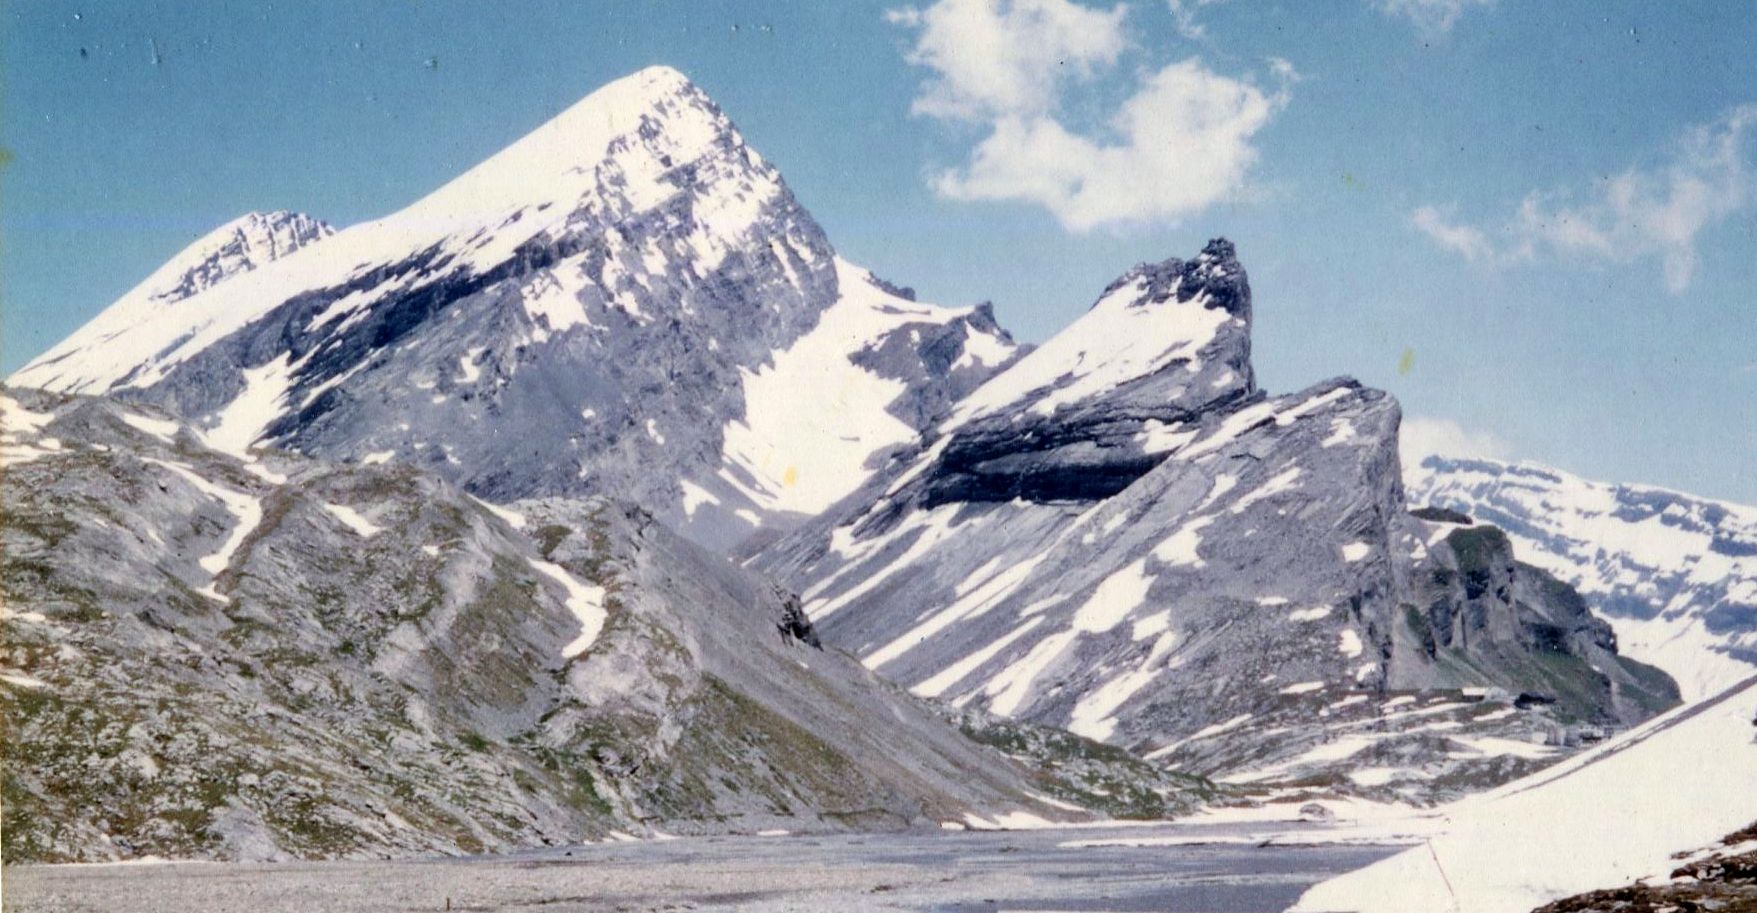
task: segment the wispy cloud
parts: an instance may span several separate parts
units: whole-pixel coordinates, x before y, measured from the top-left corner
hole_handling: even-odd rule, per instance
[[[1752,163],[1752,134],[1757,131],[1757,104],[1737,106],[1712,122],[1684,130],[1667,161],[1651,168],[1634,167],[1595,183],[1586,194],[1563,190],[1535,191],[1527,195],[1501,230],[1494,232],[1451,222],[1437,207],[1421,206],[1411,216],[1414,226],[1441,245],[1471,260],[1528,260],[1545,255],[1572,255],[1620,263],[1652,258],[1660,263],[1665,287],[1675,295],[1690,287],[1699,265],[1697,238],[1705,231],[1757,205],[1757,174]]]
[[[1200,22],[1198,17],[1201,9],[1226,2],[1228,0],[1167,0],[1168,6],[1173,18],[1174,26],[1182,37],[1191,41],[1207,41],[1206,27]]]
[[[1108,135],[1094,136],[1070,129],[1058,115],[1062,97],[1069,84],[1091,80],[1112,69],[1133,43],[1124,28],[1125,7],[1099,10],[1064,0],[941,0],[928,8],[891,11],[889,21],[919,32],[907,60],[934,72],[913,104],[917,114],[985,125],[989,134],[972,148],[966,163],[932,176],[935,191],[950,199],[1027,202],[1045,207],[1070,231],[1087,231],[1105,224],[1171,222],[1241,194],[1258,154],[1253,138],[1285,104],[1296,75],[1284,61],[1270,64],[1279,87],[1266,90],[1247,80],[1218,74],[1194,56],[1136,78],[1131,95],[1108,117]]]
[[[1455,420],[1443,418],[1412,415],[1405,417],[1401,425],[1399,447],[1401,459],[1406,467],[1415,467],[1426,457],[1434,455],[1457,458],[1476,458],[1506,460],[1511,458],[1512,446],[1492,433],[1467,429]]]
[[[1442,246],[1452,250],[1472,261],[1487,259],[1494,255],[1494,248],[1485,232],[1475,227],[1453,223],[1438,208],[1431,206],[1421,206],[1412,213],[1411,220],[1416,228]]]
[[[1471,8],[1486,8],[1495,4],[1496,0],[1376,0],[1374,5],[1384,14],[1406,18],[1422,31],[1431,34],[1448,33],[1462,16]]]

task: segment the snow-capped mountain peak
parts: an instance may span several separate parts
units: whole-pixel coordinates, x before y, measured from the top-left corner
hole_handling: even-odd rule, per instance
[[[907,459],[915,468],[894,478],[892,494],[930,504],[953,500],[1052,502],[1114,494],[1159,462],[1167,449],[1190,436],[1190,425],[1206,412],[1259,399],[1250,358],[1251,288],[1230,242],[1216,238],[1196,257],[1136,265],[1111,283],[1081,318],[965,396]]]
[[[760,201],[781,191],[777,174],[749,150],[733,124],[703,91],[671,67],[653,66],[601,87],[514,143],[419,200],[400,215],[428,222],[477,226],[501,218],[533,219],[532,224],[513,234],[524,237],[565,222],[581,209],[595,207],[619,210],[619,216],[657,207],[669,198],[702,183],[702,171],[713,167],[708,159],[737,158],[738,177],[750,179],[742,206],[732,199],[717,200],[727,221],[702,226],[704,239],[715,235],[714,229],[737,231],[739,215],[747,221]]]
[[[673,69],[657,66],[610,83],[400,212],[335,233],[319,244],[196,291],[150,321],[133,319],[134,305],[122,301],[93,322],[116,332],[83,333],[13,376],[15,384],[94,393],[121,390],[189,418],[227,450],[270,445],[334,459],[417,462],[489,499],[612,493],[644,503],[710,546],[727,547],[776,516],[817,509],[861,484],[877,454],[908,439],[1011,358],[1014,345],[986,311],[941,309],[918,303],[843,262],[783,181],[704,92]]]
[[[512,259],[533,257],[532,244],[595,225],[627,223],[649,213],[663,221],[668,213],[691,223],[679,240],[699,271],[709,271],[745,238],[768,205],[792,201],[777,173],[746,147],[734,126],[704,94],[674,69],[654,66],[601,88],[508,147],[401,211],[339,232],[320,256],[291,258],[245,283],[195,285],[174,318],[140,321],[126,299],[94,320],[104,332],[77,335],[11,377],[10,383],[56,390],[89,392],[154,385],[177,366],[286,301],[281,289],[334,290],[321,322],[335,323],[376,304],[413,274],[444,271],[459,279],[482,275]],[[160,272],[201,256],[213,240],[229,238],[234,222],[203,239]],[[800,256],[809,262],[827,259],[819,237],[802,239]],[[680,251],[638,250],[649,272]]]

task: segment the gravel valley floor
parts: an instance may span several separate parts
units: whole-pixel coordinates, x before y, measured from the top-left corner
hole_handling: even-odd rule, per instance
[[[1346,845],[1258,846],[1246,827],[1170,825],[1147,828],[917,834],[698,838],[531,851],[511,856],[393,862],[119,865],[18,867],[6,871],[4,910],[34,913],[183,913],[187,911],[267,913],[397,913],[401,911],[603,911],[1002,911],[1187,911],[1191,913],[1271,913],[1285,909],[1310,884],[1389,855],[1395,847]],[[1158,841],[1156,846],[1073,846],[1069,843],[1122,838]]]

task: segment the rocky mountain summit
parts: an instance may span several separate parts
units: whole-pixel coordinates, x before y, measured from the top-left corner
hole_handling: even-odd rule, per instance
[[[925,506],[952,501],[1055,501],[1113,495],[1159,461],[1153,431],[1189,421],[1205,410],[1249,399],[1257,393],[1250,361],[1250,292],[1230,244],[1219,240],[1193,260],[1140,265],[1110,285],[1085,317],[1026,356],[1003,377],[963,399],[936,430],[936,469],[923,478]]]
[[[1063,768],[1065,757],[1102,756],[1103,746],[1028,726],[1003,743],[988,727],[955,723],[835,650],[824,648],[790,596],[672,533],[642,510],[617,501],[546,499],[492,507],[415,466],[335,464],[267,451],[228,454],[161,412],[108,400],[19,390],[0,396],[6,523],[0,529],[0,705],[8,724],[3,802],[9,860],[96,860],[149,856],[249,859],[475,852],[621,835],[997,825],[1085,815],[1079,806],[1113,807],[1100,785],[1130,768],[1114,760]],[[1215,793],[1198,778],[1156,777],[1153,808],[1183,808]]]
[[[1646,486],[1601,484],[1535,464],[1430,457],[1408,470],[1410,501],[1460,511],[1505,529],[1521,557],[1577,588],[1596,612],[1612,622],[1623,652],[1677,675],[1688,699],[1701,699],[1750,675],[1757,664],[1757,508]]]
[[[1249,362],[1250,285],[1230,243],[1215,241],[1195,258],[1138,267],[1117,280],[1070,328],[985,383],[859,492],[750,562],[800,590],[822,635],[920,694],[1073,731],[1240,782],[1339,783],[1416,799],[1452,794],[1523,771],[1552,754],[1532,739],[1561,743],[1569,726],[1615,727],[1642,719],[1677,700],[1666,675],[1617,655],[1613,634],[1566,585],[1515,559],[1509,540],[1495,529],[1408,513],[1396,445],[1400,411],[1391,397],[1343,378],[1277,398],[1255,389]]]
[[[303,216],[248,217],[203,239],[82,330],[12,376],[10,384],[65,392],[116,393],[186,417],[226,446],[265,445],[341,461],[396,461],[422,466],[489,500],[612,493],[639,503],[700,542],[719,548],[828,505],[864,479],[868,461],[911,439],[924,424],[1014,356],[1016,348],[987,310],[934,308],[841,259],[780,177],[705,94],[674,70],[655,66],[606,86],[488,160],[397,214],[335,232]]]

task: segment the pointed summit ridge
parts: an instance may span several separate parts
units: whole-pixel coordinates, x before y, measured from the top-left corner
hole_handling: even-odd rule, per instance
[[[1249,360],[1250,288],[1230,243],[1217,239],[1194,258],[1136,266],[1114,282],[1072,326],[986,383],[967,403],[864,487],[747,562],[798,591],[820,637],[922,695],[1018,719],[1045,722],[1137,751],[1177,769],[1225,773],[1237,783],[1342,783],[1358,752],[1399,759],[1395,777],[1364,786],[1407,800],[1451,798],[1461,784],[1505,778],[1531,757],[1517,736],[1545,716],[1496,713],[1383,727],[1380,709],[1410,702],[1399,692],[1475,688],[1552,695],[1558,718],[1625,726],[1677,701],[1666,675],[1616,654],[1616,640],[1569,587],[1515,559],[1507,538],[1491,527],[1454,527],[1407,514],[1398,461],[1399,407],[1391,396],[1343,377],[1272,398],[1255,389]],[[1333,753],[1334,722],[1374,730],[1348,752]],[[1440,727],[1469,751],[1435,740]]]
[[[417,202],[409,210],[426,214],[437,212],[447,220],[481,213],[576,199],[601,177],[623,184],[636,208],[669,195],[676,188],[663,186],[665,177],[719,151],[742,150],[744,143],[731,122],[706,94],[675,69],[655,65],[597,89],[512,144]]]

